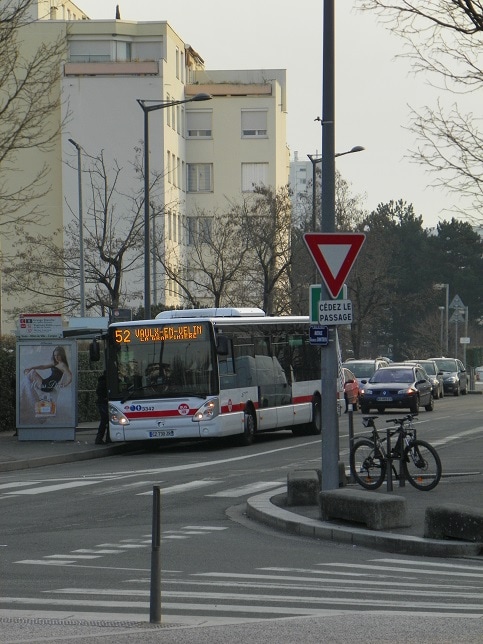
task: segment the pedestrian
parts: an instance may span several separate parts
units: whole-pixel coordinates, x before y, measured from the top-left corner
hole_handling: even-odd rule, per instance
[[[107,372],[105,370],[98,379],[96,390],[97,397],[96,402],[99,411],[100,419],[98,430],[95,441],[95,444],[104,444],[104,436],[106,436],[105,443],[110,443],[109,428],[108,400],[107,377]]]

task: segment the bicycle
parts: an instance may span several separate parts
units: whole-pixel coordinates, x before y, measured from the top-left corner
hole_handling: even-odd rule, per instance
[[[428,491],[434,488],[439,483],[442,472],[441,461],[434,447],[425,441],[417,439],[416,430],[413,425],[414,415],[410,414],[402,418],[388,419],[386,423],[394,423],[396,428],[389,432],[389,436],[398,435],[397,441],[391,448],[388,457],[384,444],[388,442],[381,438],[375,425],[376,416],[363,417],[363,426],[372,428],[372,438],[361,438],[354,443],[350,451],[350,469],[355,480],[363,487],[370,490],[374,490],[381,486],[386,476],[389,462],[396,481],[402,477],[419,490]],[[397,460],[401,461],[399,474],[393,464]]]

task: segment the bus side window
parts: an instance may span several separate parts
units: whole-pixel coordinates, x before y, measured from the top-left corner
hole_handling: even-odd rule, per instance
[[[223,351],[218,351],[218,367],[221,389],[227,389],[235,386],[235,374],[233,354],[233,345],[231,340],[225,336],[219,336],[218,340],[223,339],[219,344]]]

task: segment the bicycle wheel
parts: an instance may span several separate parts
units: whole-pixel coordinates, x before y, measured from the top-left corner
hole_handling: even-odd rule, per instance
[[[435,449],[429,444],[424,441],[418,439],[410,443],[406,448],[404,452],[404,468],[406,477],[410,484],[419,490],[428,491],[434,488],[438,483],[441,477],[442,471],[441,461]]]
[[[354,478],[362,487],[372,490],[380,487],[384,480],[386,471],[386,462],[378,450],[376,451],[374,444],[370,439],[360,439],[354,444],[350,454],[350,466],[351,472]]]

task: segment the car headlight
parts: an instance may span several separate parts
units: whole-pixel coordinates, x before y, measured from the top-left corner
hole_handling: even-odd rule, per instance
[[[361,389],[360,393],[362,394],[360,395],[366,395],[364,394],[372,395],[373,391],[370,389]]]
[[[400,395],[413,395],[417,393],[417,390],[412,387],[407,388],[403,389],[397,391],[397,393]]]
[[[451,376],[446,379],[446,382],[452,383],[456,383],[458,380],[456,376]]]

